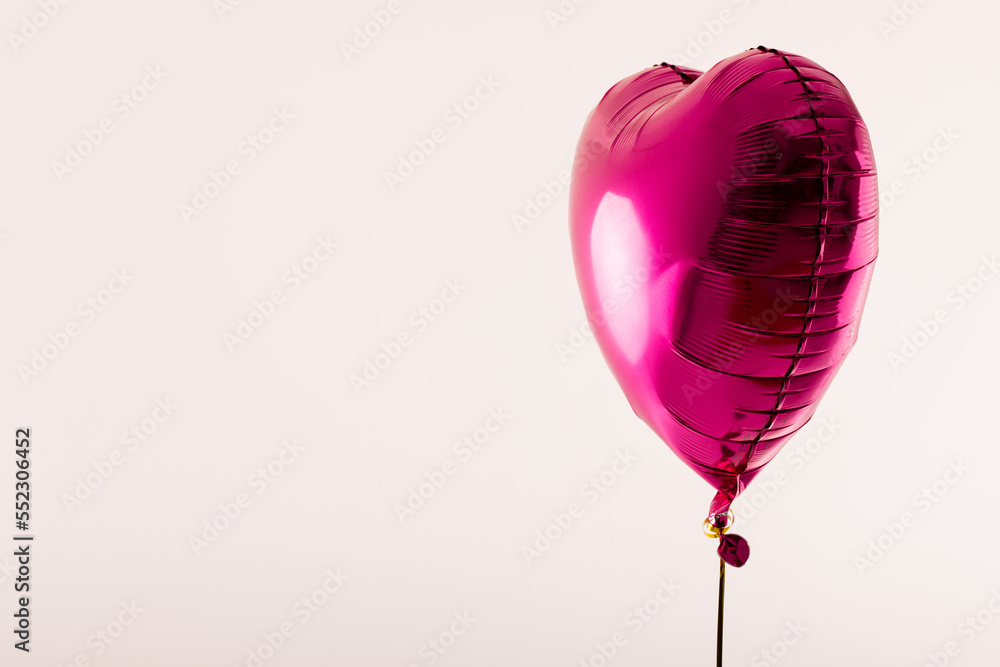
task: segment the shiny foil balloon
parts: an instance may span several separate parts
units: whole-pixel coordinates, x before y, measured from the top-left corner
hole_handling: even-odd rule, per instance
[[[726,513],[732,501],[810,418],[855,341],[877,251],[878,196],[875,165],[867,129],[844,84],[820,66],[800,56],[759,47],[720,62],[705,73],[665,64],[644,70],[613,85],[587,119],[578,147],[571,186],[571,237],[577,277],[592,330],[609,365],[635,412],[691,467],[717,490],[709,516]]]

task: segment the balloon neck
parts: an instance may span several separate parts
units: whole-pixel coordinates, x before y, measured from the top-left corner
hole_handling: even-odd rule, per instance
[[[711,517],[721,514],[725,514],[729,512],[735,497],[742,490],[739,486],[738,478],[734,478],[732,482],[718,490],[711,503],[709,511]]]

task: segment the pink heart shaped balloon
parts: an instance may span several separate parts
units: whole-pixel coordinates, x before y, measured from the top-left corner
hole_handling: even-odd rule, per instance
[[[759,47],[720,62],[705,73],[665,64],[642,71],[612,86],[588,118],[579,143],[571,188],[571,237],[577,277],[593,334],[632,408],[683,461],[717,489],[709,516],[719,515],[812,415],[854,342],[877,252],[878,196],[875,165],[867,129],[847,90],[837,78],[807,58]]]

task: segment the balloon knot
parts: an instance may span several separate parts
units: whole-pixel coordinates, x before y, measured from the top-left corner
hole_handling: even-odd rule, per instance
[[[736,534],[727,533],[736,517],[730,509],[728,512],[715,515],[705,520],[703,530],[708,537],[718,537],[720,542],[717,552],[720,558],[725,562],[735,567],[741,567],[749,560],[750,550],[747,540]]]

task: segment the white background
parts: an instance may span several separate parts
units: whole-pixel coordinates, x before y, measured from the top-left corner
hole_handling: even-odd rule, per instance
[[[552,184],[569,167],[582,121],[617,80],[664,60],[700,68],[759,44],[805,55],[842,78],[870,127],[884,192],[879,256],[858,342],[813,419],[788,446],[813,449],[809,460],[780,455],[737,503],[737,529],[754,547],[751,561],[727,577],[727,665],[897,665],[993,665],[1000,650],[1000,620],[986,607],[999,584],[995,538],[998,285],[988,262],[997,256],[997,5],[984,2],[621,1],[484,3],[406,0],[362,50],[343,51],[388,3],[251,0],[221,13],[211,0],[69,2],[47,19],[35,0],[9,0],[3,7],[0,249],[3,427],[9,450],[0,456],[0,540],[13,546],[14,428],[32,428],[32,652],[13,650],[14,558],[0,559],[1,664],[130,666],[191,665],[264,665],[431,665],[431,640],[450,645],[433,665],[603,665],[599,647],[621,630],[627,639],[607,665],[714,665],[717,557],[699,528],[713,492],[632,414],[591,338],[567,355],[585,321],[569,253],[566,191]],[[396,188],[385,177],[438,127],[446,140]],[[584,512],[535,559],[522,550],[575,501]],[[396,506],[450,460],[453,474],[404,522]],[[467,461],[453,446],[485,423],[492,408],[510,417]],[[662,579],[680,588],[636,633],[625,617],[656,594]],[[636,459],[592,504],[582,489],[621,453]],[[196,216],[181,213],[232,159],[241,169]],[[240,146],[269,125],[276,108],[294,116],[251,161]],[[292,439],[303,450],[263,486],[258,476]],[[478,90],[483,98],[459,125],[444,115]],[[370,385],[355,389],[350,378],[377,361],[384,367]],[[933,504],[914,497],[944,478],[952,463],[969,470],[938,484]],[[326,261],[308,262],[321,237],[340,246]],[[266,319],[251,314],[277,288],[284,298]],[[388,364],[380,346],[402,335],[411,342]],[[272,652],[263,639],[285,623],[295,631]],[[248,317],[260,325],[239,345],[226,342]],[[472,626],[449,642],[453,615],[468,612]],[[285,272],[306,265],[316,270],[295,290]],[[92,150],[85,144],[106,117],[114,127]],[[57,168],[83,141],[86,154],[70,172]],[[220,513],[242,494],[251,500],[232,521]],[[123,603],[142,609],[128,627],[117,626]],[[462,286],[452,304],[435,303],[450,280]],[[322,585],[337,570],[349,579],[332,595]],[[131,428],[148,431],[131,450],[121,439]],[[838,424],[833,437],[819,440],[822,419]],[[306,620],[299,600],[324,600]],[[155,410],[158,399],[178,405],[169,416]],[[423,329],[421,307],[440,313]],[[123,119],[121,95],[135,103]]]

